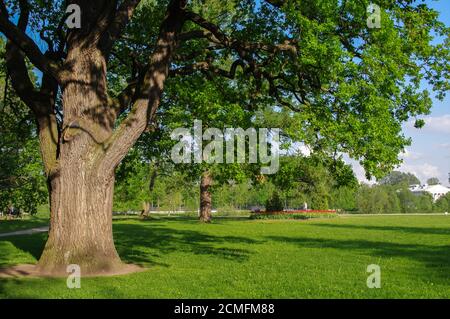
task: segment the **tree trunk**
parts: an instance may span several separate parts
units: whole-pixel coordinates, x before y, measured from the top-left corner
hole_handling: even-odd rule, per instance
[[[211,222],[212,198],[211,196],[210,189],[212,182],[212,177],[210,172],[204,172],[201,177],[200,190],[200,209],[199,218],[201,222],[207,223]]]
[[[80,266],[82,275],[105,274],[117,271],[123,266],[114,245],[112,229],[112,211],[114,180],[113,175],[106,180],[100,178],[96,171],[89,170],[83,162],[60,171],[60,175],[51,181],[51,216],[49,237],[42,255],[39,261],[38,266],[42,273],[54,275],[66,274],[67,265],[75,264]]]
[[[151,208],[151,204],[148,202],[144,201],[142,204],[143,210],[142,208],[141,215],[140,213],[141,218],[148,218],[150,215]]]
[[[101,159],[105,156],[102,150],[103,143],[111,134],[115,118],[107,107],[106,82],[106,65],[105,58],[99,50],[94,48],[81,49],[77,46],[69,51],[68,59],[71,63],[73,72],[65,80],[66,84],[63,89],[64,122],[57,169],[49,174],[49,189],[51,208],[51,216],[49,238],[38,264],[40,272],[56,275],[66,273],[67,265],[76,264],[80,266],[82,274],[104,274],[119,270],[122,264],[114,246],[112,230],[112,211],[114,180],[114,167],[99,166]]]

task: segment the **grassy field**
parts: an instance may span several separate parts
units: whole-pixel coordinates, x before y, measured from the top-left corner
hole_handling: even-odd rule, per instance
[[[40,213],[34,216],[27,216],[20,219],[7,220],[5,216],[0,218],[0,234],[18,231],[33,228],[48,225],[49,221],[49,213]]]
[[[266,221],[231,218],[216,219],[213,224],[203,225],[192,219],[172,218],[143,221],[130,218],[120,218],[114,222],[114,232],[117,248],[124,261],[149,267],[147,271],[130,275],[107,278],[82,278],[81,289],[68,290],[64,279],[0,279],[0,298],[248,298],[450,298],[450,216],[378,216],[364,217],[350,216],[331,219],[302,221]],[[0,238],[0,267],[21,263],[35,263],[42,249],[47,235],[39,234],[30,236]],[[369,289],[366,285],[367,274],[366,269],[371,263],[381,266],[381,289]],[[5,223],[1,221],[0,232],[4,232]]]

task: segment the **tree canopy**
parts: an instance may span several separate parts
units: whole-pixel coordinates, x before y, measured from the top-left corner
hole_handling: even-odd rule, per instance
[[[406,184],[407,186],[412,185],[416,185],[420,184],[420,181],[414,174],[406,172],[393,171],[386,176],[384,177],[380,180],[380,184],[389,185],[397,185]]]

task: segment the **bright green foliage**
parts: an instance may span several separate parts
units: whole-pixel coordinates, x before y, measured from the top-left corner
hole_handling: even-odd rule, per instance
[[[311,209],[335,209],[345,212],[375,214],[444,212],[449,210],[447,202],[448,195],[434,203],[429,194],[413,194],[408,188],[408,183],[402,181],[398,184],[390,185],[384,184],[369,186],[363,184],[355,186],[339,185],[333,175],[322,164],[318,165],[314,158],[294,157],[282,157],[280,171],[275,175],[256,183],[246,178],[243,182],[231,181],[214,187],[212,192],[214,200],[213,205],[219,212],[237,210],[250,210],[255,207],[264,208],[275,192],[279,194],[281,203],[277,210],[281,210],[286,207],[292,209],[301,209],[305,201]],[[153,168],[142,162],[136,163],[131,167],[126,166],[131,156],[119,167],[115,209],[119,211],[136,210],[141,210],[143,201],[150,202],[153,207],[165,210],[178,210],[197,211],[199,190],[198,185],[181,172],[172,168],[160,168],[160,175],[156,180],[153,190],[149,190],[150,177]],[[409,173],[402,176],[414,176]]]
[[[253,183],[249,180],[239,183],[234,182],[228,183],[218,186],[213,189],[213,206],[221,211],[224,210],[249,210],[255,207],[263,208],[274,191],[274,185],[268,182],[260,183]]]
[[[351,169],[347,169],[347,166],[339,162],[328,159],[321,154],[308,157],[298,156],[283,156],[280,160],[280,171],[269,179],[283,192],[284,196],[289,203],[291,207],[301,207],[305,201],[309,208],[320,210],[329,208],[330,204],[332,190],[339,187],[356,187],[356,180]],[[343,183],[341,186],[339,182]]]
[[[39,144],[35,131],[35,123],[29,119],[29,111],[25,105],[21,102],[15,94],[6,78],[4,62],[3,58],[4,54],[4,42],[0,37],[0,211],[5,211],[10,204],[24,212],[33,214],[37,212],[37,208],[39,205],[47,202],[47,198],[46,179],[43,173],[42,163],[40,157]]]
[[[241,121],[240,113],[253,111],[257,116],[268,112],[259,119],[270,127],[281,127],[287,140],[304,142],[314,149],[330,154],[346,153],[360,161],[369,176],[381,177],[400,163],[398,155],[411,141],[401,132],[401,125],[408,120],[428,113],[431,106],[430,91],[421,89],[421,84],[428,82],[439,99],[448,89],[449,69],[448,28],[438,20],[438,13],[419,2],[386,0],[377,2],[382,10],[381,28],[370,29],[367,25],[369,1],[310,0],[304,1],[289,0],[272,2],[283,5],[274,6],[267,1],[208,1],[191,1],[189,8],[219,27],[223,33],[233,40],[269,46],[286,42],[292,44],[297,49],[289,51],[253,50],[239,54],[231,46],[213,45],[207,38],[193,39],[180,44],[174,63],[174,69],[185,70],[199,63],[210,63],[210,69],[228,72],[232,63],[241,60],[233,79],[219,76],[217,72],[200,69],[187,75],[182,72],[168,82],[165,102],[172,107],[178,104],[185,111],[175,110],[189,119],[195,118],[237,126]],[[126,32],[127,43],[118,43],[114,50],[123,61],[133,54],[144,65],[152,48],[146,44],[157,36],[158,25],[163,15],[165,2],[144,1]],[[124,67],[113,57],[113,64],[118,66],[111,74],[119,73],[116,82],[125,82]],[[242,111],[232,110],[223,102],[235,97]],[[188,21],[184,31],[200,30],[200,26]],[[177,123],[185,125],[186,121],[181,120]],[[219,89],[224,91],[218,99]]]
[[[313,208],[341,208],[347,210],[357,209],[356,180],[348,167],[338,160],[332,166],[336,154],[347,153],[362,163],[368,175],[383,176],[399,163],[398,155],[410,141],[401,133],[401,125],[412,117],[416,118],[429,112],[431,104],[430,92],[421,89],[421,84],[429,82],[439,98],[448,88],[448,28],[437,20],[438,13],[422,4],[402,1],[379,1],[382,17],[380,30],[367,27],[367,7],[371,1],[315,1],[280,1],[285,4],[280,9],[266,2],[209,0],[192,2],[192,10],[219,26],[225,34],[240,41],[259,42],[268,45],[294,39],[298,49],[294,59],[289,51],[274,55],[267,51],[259,51],[255,58],[261,76],[256,78],[248,66],[238,67],[234,80],[200,70],[191,74],[173,77],[169,81],[158,116],[157,130],[142,140],[152,152],[147,152],[154,163],[156,157],[166,159],[172,144],[168,136],[175,127],[191,127],[194,119],[201,119],[208,127],[280,127],[283,131],[283,147],[288,149],[293,142],[304,142],[312,148],[319,159],[308,168],[282,162],[280,173],[271,182],[281,189],[288,206],[299,207],[306,201]],[[247,176],[256,176],[254,169],[235,165],[178,165],[180,170],[195,180],[206,168],[214,171],[216,183],[213,191],[217,206],[245,207],[244,202],[262,205],[272,192],[258,192],[266,199],[247,200],[259,183],[248,184]],[[214,67],[228,70],[232,62],[242,57],[229,48],[211,48],[210,40],[194,39],[181,44],[175,63],[177,68],[188,67],[198,62],[211,61]],[[145,1],[126,33],[134,40],[133,49],[137,49],[139,62],[145,64],[150,49],[145,43],[154,38],[163,10],[158,2]],[[361,211],[392,212],[416,210],[405,201],[401,201],[392,189],[364,190],[358,195]],[[388,185],[420,183],[417,178],[400,173],[394,173],[380,182]],[[131,48],[119,43],[115,49],[122,59],[129,57]],[[186,31],[200,28],[190,21],[185,27]],[[368,204],[379,197],[383,204]],[[120,71],[121,64],[113,58]],[[429,205],[418,205],[427,209]],[[229,180],[237,180],[229,185]],[[419,119],[416,126],[421,127]]]
[[[153,208],[174,211],[183,209],[185,210],[196,211],[198,207],[197,187],[182,172],[170,170],[166,167],[160,166],[155,167],[155,163],[151,164],[144,160],[137,149],[135,148],[125,159],[119,167],[116,176],[115,200],[114,211],[125,212],[130,210],[139,211],[143,208],[143,202],[149,202]]]
[[[154,130],[143,137],[136,147],[141,152],[139,158],[155,167],[166,161],[171,144],[167,134],[175,127],[183,126],[190,127],[194,118],[200,119],[210,126],[265,126],[282,128],[286,144],[300,141],[306,143],[320,158],[336,158],[330,155],[346,153],[361,162],[368,176],[382,177],[400,162],[398,155],[410,141],[401,133],[401,125],[412,118],[417,118],[429,112],[432,92],[441,99],[449,87],[449,28],[438,20],[438,13],[419,1],[382,0],[377,2],[382,11],[381,28],[370,29],[367,25],[367,8],[370,1],[311,0],[261,1],[212,0],[188,2],[187,10],[197,13],[218,27],[231,43],[212,43],[210,39],[200,37],[181,42],[173,59],[171,75],[166,85]],[[114,96],[145,67],[155,43],[168,1],[145,0],[141,3],[120,40],[116,42],[108,63],[109,93]],[[43,35],[58,42],[57,27],[64,13],[64,1],[28,1],[31,11],[29,33],[43,30]],[[213,169],[219,185],[234,179],[240,182],[255,178],[257,168],[233,165],[209,167],[198,165],[183,170],[188,177],[196,177],[206,169]],[[296,192],[285,196],[301,201],[307,200],[317,207],[331,206],[329,182],[311,183],[299,192],[296,186],[290,187]],[[329,172],[339,185],[348,184],[344,177],[351,175],[339,170]],[[6,1],[12,17],[18,15],[18,0]],[[182,32],[204,29],[198,24],[187,21]],[[145,168],[140,168],[135,181],[149,175]],[[233,77],[228,71],[235,61],[240,62]],[[207,63],[209,70],[199,68],[191,72],[180,72]],[[290,50],[272,47],[281,44],[292,45]],[[136,192],[139,185],[133,182],[130,186],[130,192]],[[306,172],[308,180],[322,173]],[[139,194],[138,201],[148,198],[150,194]],[[174,196],[179,199],[182,191],[174,190]],[[235,49],[244,44],[248,46],[246,50]],[[416,127],[421,127],[424,122],[418,119]],[[429,90],[422,90],[423,84],[429,84]],[[128,192],[119,187],[120,193]],[[329,165],[320,163],[328,169]]]
[[[403,213],[427,213],[432,212],[433,201],[431,195],[426,193],[424,194],[415,194],[410,191],[407,187],[403,187],[402,189],[398,190],[397,195],[400,201],[401,208]]]
[[[360,213],[409,213],[432,213],[435,208],[436,204],[434,203],[430,194],[415,194],[410,191],[407,186],[403,185],[402,187],[395,186],[377,185],[371,187],[363,185],[358,191],[357,196],[357,211]]]
[[[217,128],[223,133],[226,128],[241,128],[245,130],[250,127],[257,127],[252,121],[253,113],[241,107],[243,96],[235,93],[234,88],[220,79],[206,79],[196,76],[192,76],[186,79],[173,79],[169,85],[167,102],[162,105],[161,114],[162,120],[168,131],[168,136],[174,128],[193,128],[195,120],[202,121],[203,131],[209,128]],[[252,177],[257,169],[257,165],[222,163],[224,164],[210,163],[195,163],[193,161],[188,164],[176,164],[175,168],[185,173],[187,177],[196,182],[200,180],[200,175],[205,171],[209,171],[212,175],[215,187],[233,180],[239,182],[245,181],[248,176]],[[225,143],[223,143],[223,155],[221,159],[225,163]],[[203,151],[210,142],[211,141],[203,141]],[[213,156],[218,155],[213,152]]]
[[[435,211],[440,213],[445,212],[450,213],[450,193],[449,193],[444,196],[443,196],[436,201],[434,208]]]
[[[378,186],[373,187],[363,186],[359,189],[357,196],[358,210],[359,213],[370,213],[374,214],[385,213],[400,213],[400,203],[398,198],[395,192],[390,191],[389,192],[387,188]]]
[[[356,189],[346,186],[342,187],[339,187],[333,190],[332,192],[330,204],[330,208],[336,209],[340,209],[344,211],[351,212],[357,210],[356,195]]]

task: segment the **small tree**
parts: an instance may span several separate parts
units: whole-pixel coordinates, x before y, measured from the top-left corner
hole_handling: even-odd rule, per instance
[[[450,210],[450,193],[449,193],[444,196],[440,197],[436,202],[433,207],[434,211],[441,213],[444,212],[449,212]]]
[[[271,197],[271,198],[268,199],[266,203],[266,211],[268,212],[272,212],[283,211],[284,207],[283,203],[279,194],[278,191],[274,191]]]
[[[420,181],[414,174],[410,173],[406,173],[397,171],[393,171],[387,175],[378,182],[382,185],[397,185],[404,184],[409,185],[420,184]]]
[[[436,177],[431,177],[433,178],[429,178],[427,181],[427,184],[430,185],[436,185],[440,184],[440,182],[438,178]]]

